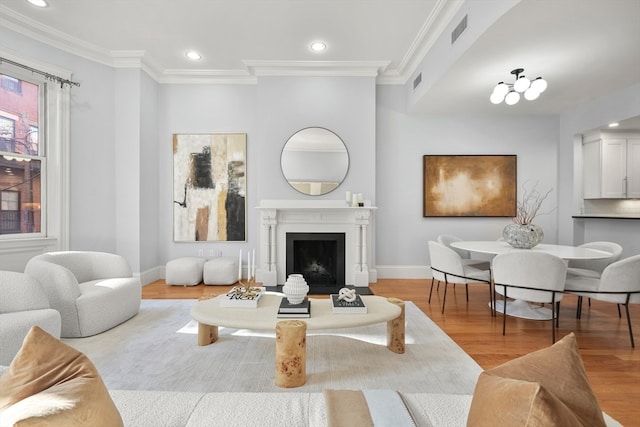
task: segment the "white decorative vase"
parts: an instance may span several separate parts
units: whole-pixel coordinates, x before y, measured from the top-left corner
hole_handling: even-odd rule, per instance
[[[542,229],[538,225],[532,224],[522,224],[510,223],[503,230],[503,237],[507,243],[515,248],[530,249],[536,246],[543,240],[544,234]]]
[[[309,290],[309,287],[307,283],[302,274],[290,274],[287,279],[282,289],[285,296],[290,304],[298,304],[302,303]]]

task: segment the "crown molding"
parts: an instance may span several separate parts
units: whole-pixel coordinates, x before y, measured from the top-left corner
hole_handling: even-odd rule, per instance
[[[70,70],[52,65],[48,63],[24,56],[24,54],[4,47],[0,47],[0,57],[22,64],[22,65],[46,72],[50,74],[56,75],[65,79],[72,79],[72,73]]]
[[[395,73],[395,79],[392,74],[385,76],[383,80],[389,80],[389,84],[406,84],[410,78],[418,68],[426,56],[429,51],[434,45],[445,29],[464,4],[464,0],[438,0],[431,13],[421,28],[415,39],[407,51]],[[384,83],[379,79],[379,83]]]
[[[390,63],[389,61],[276,61],[254,60],[246,60],[242,61],[252,75],[259,76],[346,76],[369,77],[377,77],[387,68]]]
[[[220,70],[208,69],[204,70],[188,69],[168,69],[161,72],[156,80],[160,83],[165,84],[193,84],[197,83],[206,84],[257,84],[257,80],[256,76],[251,74],[246,70]]]
[[[18,33],[45,44],[72,54],[106,65],[113,66],[111,57],[109,51],[100,47],[82,40],[72,37],[67,34],[13,11],[0,4],[0,25]]]
[[[244,60],[245,70],[217,70],[165,69],[144,51],[137,50],[125,51],[110,51],[101,47],[76,38],[9,9],[0,4],[0,25],[18,33],[53,47],[86,59],[115,68],[137,68],[142,69],[159,83],[168,83],[257,84],[257,76],[334,76],[375,77],[378,84],[406,84],[438,37],[464,2],[460,0],[438,0],[437,5],[422,27],[420,32],[408,50],[397,68],[390,68],[390,61],[280,61]]]

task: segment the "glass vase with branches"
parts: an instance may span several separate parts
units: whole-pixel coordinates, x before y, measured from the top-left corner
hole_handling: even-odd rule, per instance
[[[539,215],[539,211],[543,202],[553,190],[551,189],[543,193],[537,190],[538,181],[530,188],[527,187],[528,181],[523,184],[523,191],[521,200],[516,203],[516,216],[512,218],[514,223],[524,225],[532,223],[535,218]]]

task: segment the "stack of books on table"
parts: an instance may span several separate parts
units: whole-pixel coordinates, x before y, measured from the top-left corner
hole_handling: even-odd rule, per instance
[[[265,292],[265,287],[252,287],[248,288],[240,286],[236,286],[229,291],[226,295],[226,298],[222,298],[220,301],[220,307],[227,307],[252,308],[257,308],[259,301]]]
[[[279,307],[277,318],[310,318],[310,301],[306,296],[301,304],[290,304],[286,297],[283,297]]]
[[[367,307],[359,294],[356,295],[356,299],[352,302],[348,302],[344,300],[339,300],[339,294],[331,294],[332,308],[332,312],[335,314],[367,314]]]

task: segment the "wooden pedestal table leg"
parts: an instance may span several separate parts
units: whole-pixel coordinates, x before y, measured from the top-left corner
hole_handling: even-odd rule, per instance
[[[198,345],[203,346],[211,344],[218,340],[218,327],[216,326],[204,324],[199,322],[198,325]],[[208,295],[203,295],[197,300],[201,301],[210,299],[215,297],[217,294],[206,294]]]
[[[218,327],[216,326],[204,324],[199,322],[198,325],[198,346],[205,346],[213,343],[217,341],[219,336],[218,335]]]
[[[275,384],[280,387],[288,388],[297,387],[304,385],[306,381],[306,331],[307,325],[304,321],[296,320],[279,321],[276,325],[276,349]]]
[[[403,300],[396,298],[387,298],[388,302],[398,305],[401,309],[401,312],[399,316],[387,322],[387,346],[390,351],[400,354],[405,353],[405,305]]]

